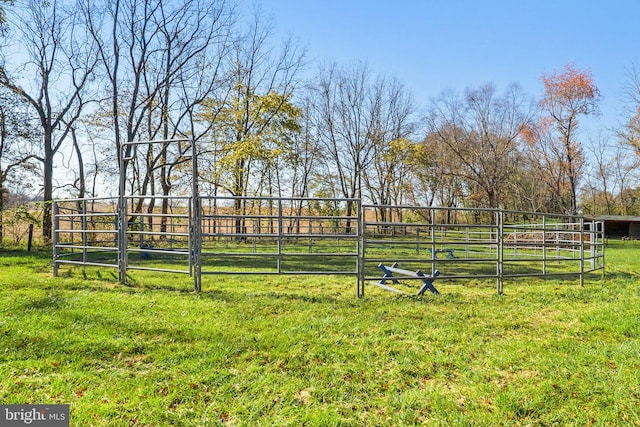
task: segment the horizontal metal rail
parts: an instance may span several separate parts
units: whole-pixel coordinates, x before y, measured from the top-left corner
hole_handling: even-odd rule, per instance
[[[270,238],[272,239],[280,237],[284,239],[310,239],[308,238],[317,239],[330,239],[334,240],[339,239],[345,240],[349,239],[353,239],[357,236],[350,234],[305,234],[283,233],[241,233],[202,233],[202,237],[228,238],[235,240],[246,238]]]
[[[119,232],[116,230],[112,230],[90,229],[59,229],[57,233],[64,234],[113,234]]]
[[[129,264],[128,269],[134,270],[147,271],[151,271],[168,273],[187,274],[191,274],[190,270],[183,270],[163,268],[147,267],[134,264]]]
[[[145,236],[154,235],[158,235],[170,237],[174,236],[181,237],[189,237],[190,233],[186,232],[182,232],[156,231],[146,231],[128,230],[127,233],[129,235],[141,235]]]
[[[56,262],[59,264],[70,264],[87,266],[104,267],[109,267],[109,268],[113,267],[117,268],[118,267],[117,263],[112,264],[106,263],[101,263],[89,261],[78,261],[72,260],[58,259]]]
[[[63,213],[59,213],[57,216],[60,218],[80,218],[78,219],[87,218],[110,217],[114,217],[114,218],[118,215],[115,213],[101,213],[95,212],[97,213],[69,213],[67,214]]]
[[[132,213],[130,213],[129,216],[137,217],[154,218],[166,218],[185,219],[189,220],[189,216],[185,214],[174,214],[168,213],[166,214],[158,213],[136,212]]]
[[[189,249],[172,249],[166,248],[168,249],[144,248],[140,248],[134,247],[136,248],[129,248],[128,251],[130,253],[139,253],[160,254],[179,255],[183,256],[186,255],[190,255],[191,253]]]
[[[241,271],[225,270],[216,271],[208,270],[202,270],[202,275],[288,275],[292,276],[299,275],[303,276],[306,275],[319,275],[352,276],[359,273],[357,270],[346,271],[322,270],[302,271],[304,270],[296,271],[278,271],[258,270],[254,271],[246,270]]]
[[[306,258],[323,257],[332,257],[330,258],[347,257],[354,258],[358,254],[350,253],[328,253],[324,252],[320,253],[296,252],[243,252],[209,252],[203,251],[201,256],[220,257],[267,257],[271,258],[282,257],[302,257]]]
[[[108,251],[113,251],[117,249],[115,245],[110,247],[108,246],[103,246],[81,245],[75,245],[59,244],[55,247],[58,249],[72,249],[85,250]],[[67,254],[65,253],[61,253],[60,256]],[[76,254],[79,252],[69,252]]]

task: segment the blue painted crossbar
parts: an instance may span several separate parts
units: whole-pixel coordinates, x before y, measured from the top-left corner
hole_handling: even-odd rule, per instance
[[[450,248],[444,249],[436,249],[435,251],[430,248],[428,249],[430,253],[434,254],[434,258],[438,258],[437,254],[440,253],[447,253],[446,258],[449,259],[456,259],[456,258],[453,253],[455,249],[448,249]]]
[[[421,270],[413,271],[397,268],[397,263],[395,263],[391,266],[386,266],[381,263],[377,266],[383,271],[384,275],[377,285],[393,292],[401,292],[394,288],[384,284],[388,280],[395,284],[399,283],[398,279],[392,275],[395,273],[403,276],[419,278],[422,280],[423,284],[417,294],[418,295],[423,295],[426,290],[430,290],[433,294],[438,295],[440,294],[433,284],[433,280],[441,274],[438,270],[435,270],[433,276],[426,276]]]

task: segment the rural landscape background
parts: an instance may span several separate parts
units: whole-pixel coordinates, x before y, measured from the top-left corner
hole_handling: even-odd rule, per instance
[[[571,19],[550,15],[544,23],[539,20],[548,1],[516,10],[505,2],[489,2],[481,6],[465,1],[446,6],[407,1],[394,8],[379,4],[269,2],[255,6],[243,2],[181,1],[6,1],[2,3],[4,16],[0,68],[1,109],[0,184],[2,191],[2,242],[24,244],[28,222],[36,225],[45,243],[51,238],[50,201],[55,197],[117,196],[118,159],[126,156],[128,195],[188,195],[191,188],[184,144],[161,144],[122,149],[124,142],[188,138],[195,141],[199,165],[200,192],[204,195],[334,197],[357,197],[374,204],[414,204],[426,206],[486,207],[574,214],[637,214],[638,162],[637,152],[639,81],[633,50],[621,53],[621,47],[638,39],[634,29],[619,38],[637,7],[633,2],[616,2],[616,7],[568,1],[556,6]],[[405,40],[406,66],[399,62],[390,40]],[[597,37],[583,30],[580,23],[598,18]],[[385,48],[393,62],[384,62]],[[414,88],[397,76],[406,76]],[[172,207],[158,206],[164,213]]]
[[[198,162],[197,186],[202,196],[350,198],[366,204],[508,209],[569,215],[639,215],[640,73],[634,48],[639,40],[635,22],[640,6],[627,1],[608,3],[542,1],[516,7],[513,2],[392,2],[306,2],[281,0],[260,4],[219,0],[0,0],[0,401],[4,404],[69,404],[73,426],[346,425],[581,425],[640,426],[640,266],[638,241],[604,239],[604,269],[586,276],[582,287],[577,279],[527,278],[507,280],[501,294],[489,279],[437,280],[440,295],[398,296],[368,284],[363,298],[354,297],[355,276],[206,275],[198,293],[188,275],[142,271],[124,271],[80,265],[65,266],[52,277],[53,199],[118,196],[119,164],[126,165],[125,192],[132,197],[130,218],[172,214],[188,206],[172,204],[170,196],[191,196],[193,154]],[[132,146],[129,141],[166,141]],[[542,231],[543,259],[548,248]],[[149,255],[141,245],[135,256]],[[143,262],[160,263],[153,255]]]

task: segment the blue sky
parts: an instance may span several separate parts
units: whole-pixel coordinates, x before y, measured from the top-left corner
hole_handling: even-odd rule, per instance
[[[519,83],[528,94],[538,98],[542,93],[541,74],[559,70],[569,62],[582,69],[589,68],[603,96],[601,117],[590,122],[588,132],[614,127],[621,119],[624,89],[633,65],[640,65],[640,0],[612,0],[606,1],[584,0],[513,0],[389,0],[263,0],[262,11],[271,17],[280,35],[290,34],[306,47],[312,70],[319,63],[335,62],[344,66],[366,60],[375,73],[394,76],[409,88],[420,106],[446,89],[462,90],[492,82],[501,92],[511,82]]]

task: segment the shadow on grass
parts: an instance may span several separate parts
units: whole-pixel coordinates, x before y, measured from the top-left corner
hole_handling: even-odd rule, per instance
[[[6,257],[23,258],[27,257],[38,258],[49,260],[52,258],[52,253],[50,249],[44,249],[40,248],[29,251],[25,249],[13,248],[8,248],[0,247],[0,257],[4,258]]]
[[[268,298],[274,300],[279,300],[299,302],[314,304],[320,304],[337,303],[338,298],[328,295],[307,295],[299,293],[268,291],[252,294],[257,297],[262,298]]]
[[[195,292],[191,283],[186,283],[182,285],[171,284],[174,278],[170,277],[158,284],[156,277],[153,281],[146,281],[142,278],[137,278],[127,274],[127,283],[118,283],[118,277],[114,271],[104,272],[97,275],[94,271],[88,272],[83,269],[79,271],[68,271],[60,275],[69,281],[59,287],[67,291],[82,291],[109,294],[123,294],[138,295],[160,293],[178,295],[189,295],[204,299],[229,302],[238,301],[244,298],[246,293],[242,290],[233,291],[217,289],[206,289],[199,293]]]
[[[62,308],[66,304],[66,299],[58,293],[53,293],[36,299],[32,299],[22,304],[22,310],[26,311],[27,310],[54,310]]]
[[[613,271],[605,271],[604,279],[607,280],[612,279],[635,280],[640,279],[640,273],[631,271],[617,270]]]
[[[52,262],[52,252],[41,249],[30,251],[15,249],[0,248],[0,266],[9,267],[14,267],[23,266],[32,268],[37,272],[44,272],[51,268]]]

